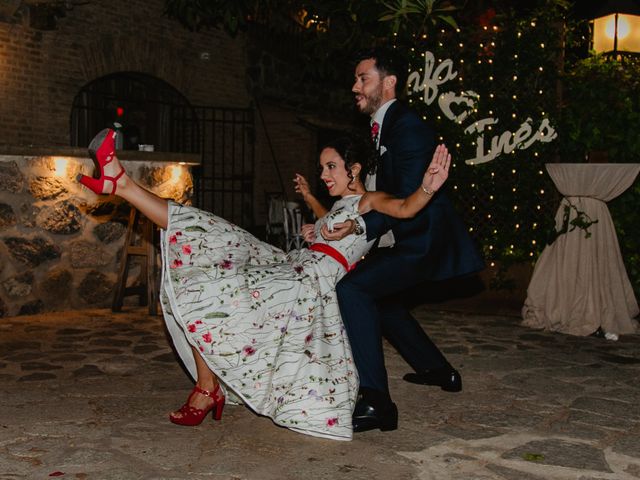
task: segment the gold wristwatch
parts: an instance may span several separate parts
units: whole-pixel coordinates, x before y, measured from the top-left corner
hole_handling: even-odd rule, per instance
[[[356,235],[360,235],[364,233],[364,230],[360,224],[357,220],[353,220],[355,225],[354,232],[352,232]]]

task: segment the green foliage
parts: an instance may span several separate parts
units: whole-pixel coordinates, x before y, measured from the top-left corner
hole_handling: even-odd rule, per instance
[[[549,245],[553,243],[559,236],[572,231],[578,228],[584,231],[585,238],[591,238],[591,233],[588,228],[593,224],[598,223],[597,219],[593,219],[585,212],[580,210],[567,199],[564,199],[566,203],[563,208],[563,214],[562,225],[558,231],[555,227],[551,229],[547,243]],[[572,209],[575,213],[575,217],[571,218],[571,213]]]
[[[604,153],[613,162],[638,162],[640,158],[640,62],[594,57],[586,58],[587,22],[573,21],[567,11],[572,2],[565,0],[529,0],[523,3],[506,0],[369,0],[324,0],[310,3],[300,0],[166,0],[166,14],[193,29],[211,27],[222,28],[233,35],[247,30],[254,46],[249,74],[254,94],[268,96],[321,114],[334,111],[334,118],[344,119],[352,104],[348,89],[352,80],[351,53],[365,46],[389,44],[407,53],[412,72],[425,68],[424,51],[433,52],[436,62],[452,58],[457,73],[456,78],[438,86],[439,93],[473,90],[480,98],[461,125],[444,118],[436,100],[428,105],[423,102],[421,92],[411,94],[408,101],[435,127],[455,158],[449,183],[452,195],[490,265],[497,265],[492,283],[494,288],[511,288],[513,282],[504,275],[511,264],[534,261],[546,244],[561,199],[545,170],[545,162],[581,162],[594,152]],[[476,157],[478,134],[464,131],[475,122],[490,117],[500,120],[484,132],[485,152],[494,136],[517,131],[529,116],[534,131],[545,117],[559,134],[553,143],[534,142],[528,149],[517,149],[480,165],[467,165],[464,160]],[[640,189],[637,185],[610,204],[627,270],[637,293],[640,288],[640,241],[634,233],[640,221]],[[565,226],[587,230],[593,219],[578,215]],[[452,105],[454,113],[462,113],[463,105]]]
[[[565,86],[564,103],[562,107],[561,126],[564,133],[560,146],[562,157],[578,162],[582,161],[594,152],[604,153],[610,161],[622,163],[640,161],[640,135],[636,132],[640,122],[640,62],[633,59],[616,59],[604,56],[593,56],[576,62],[569,69],[563,80]]]
[[[235,35],[240,28],[245,28],[250,17],[253,7],[256,2],[251,0],[166,0],[165,5],[165,13],[170,17],[178,19],[183,25],[190,29],[197,29],[205,27],[223,27],[230,35]]]
[[[640,237],[637,232],[640,224],[640,180],[637,178],[633,186],[625,192],[619,197],[611,201],[608,205],[617,233],[621,251],[625,266],[637,299],[640,299]]]
[[[192,30],[207,27],[221,27],[234,36],[240,30],[246,30],[251,23],[268,24],[277,30],[289,30],[294,23],[307,29],[319,23],[331,23],[332,37],[344,35],[338,42],[355,35],[373,38],[384,38],[389,32],[397,34],[403,32],[410,35],[426,33],[429,29],[443,23],[456,27],[452,13],[458,8],[447,0],[370,0],[366,2],[355,0],[327,0],[312,2],[301,0],[165,0],[165,13]],[[377,27],[371,23],[372,18],[383,23]]]
[[[457,24],[452,14],[459,8],[446,1],[436,0],[390,0],[381,2],[387,10],[384,10],[378,20],[384,22],[391,22],[390,28],[392,33],[396,35],[400,33],[418,36],[425,34],[431,29],[428,27],[437,27],[439,23],[447,24],[453,28],[457,28]]]
[[[482,250],[489,265],[496,265],[493,287],[508,288],[509,281],[504,274],[511,264],[534,261],[547,243],[548,233],[553,226],[559,197],[543,165],[555,160],[555,144],[536,142],[526,149],[516,149],[483,164],[469,165],[463,160],[475,158],[478,147],[478,132],[465,133],[466,129],[478,121],[491,117],[500,121],[484,131],[484,152],[488,151],[493,136],[508,138],[529,118],[535,131],[545,117],[554,127],[559,114],[557,97],[558,63],[563,33],[562,24],[557,21],[563,17],[563,5],[558,2],[540,0],[527,12],[506,8],[499,12],[488,10],[466,12],[458,19],[459,30],[441,29],[438,33],[416,41],[411,51],[411,71],[425,67],[423,52],[432,51],[436,60],[452,59],[457,73],[456,78],[439,86],[438,94],[471,90],[480,96],[471,113],[461,124],[451,121],[442,114],[437,100],[429,105],[424,104],[421,93],[411,93],[408,101],[432,123],[452,152],[455,160],[449,183],[453,198]],[[459,114],[462,110],[458,106],[453,109]]]

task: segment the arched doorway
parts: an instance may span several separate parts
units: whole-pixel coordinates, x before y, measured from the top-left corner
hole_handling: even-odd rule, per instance
[[[153,145],[156,151],[191,152],[199,151],[200,135],[196,113],[186,98],[176,89],[164,81],[150,75],[136,72],[119,72],[96,79],[84,86],[75,97],[71,111],[70,142],[72,146],[86,147],[95,134],[104,128],[118,121],[122,126],[122,150],[137,150],[139,144]]]
[[[203,209],[211,211],[249,230],[255,226],[253,198],[254,182],[254,148],[255,138],[253,110],[249,108],[237,108],[202,106],[192,106],[182,94],[166,82],[150,75],[136,72],[120,72],[98,78],[84,86],[75,97],[72,108],[70,122],[70,146],[87,147],[91,140],[100,130],[117,122],[123,126],[123,143],[121,148],[137,150],[139,144],[153,145],[155,151],[191,153],[200,153],[202,158],[200,167],[194,170],[195,190],[194,204]]]

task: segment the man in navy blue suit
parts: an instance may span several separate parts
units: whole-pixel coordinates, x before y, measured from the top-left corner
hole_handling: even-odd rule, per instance
[[[405,304],[393,298],[424,281],[436,281],[473,273],[484,268],[484,263],[443,189],[433,193],[423,188],[424,194],[433,197],[429,204],[413,218],[400,220],[372,211],[358,218],[334,226],[333,231],[323,230],[322,235],[329,240],[342,238],[349,234],[366,234],[368,240],[378,238],[380,245],[338,283],[337,292],[341,313],[350,341],[360,380],[360,395],[353,414],[353,427],[356,432],[374,429],[393,430],[397,428],[397,408],[390,397],[382,344],[383,334],[416,372],[403,377],[409,382],[427,385],[436,385],[447,391],[459,391],[462,387],[461,375],[450,364],[413,317]],[[416,113],[396,98],[406,84],[407,69],[400,56],[388,49],[373,49],[359,54],[356,59],[355,82],[352,89],[358,109],[371,117],[372,131],[379,156],[375,177],[368,188],[386,192],[402,199],[419,189],[426,168],[436,147],[435,133]]]

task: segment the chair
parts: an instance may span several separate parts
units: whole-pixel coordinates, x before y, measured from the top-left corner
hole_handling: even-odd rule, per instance
[[[159,237],[157,227],[136,209],[132,207],[130,213],[129,221],[126,234],[124,248],[112,304],[112,312],[121,312],[125,297],[135,295],[139,296],[139,305],[147,305],[149,314],[158,315],[158,308],[160,277],[160,270],[158,266],[158,241]],[[136,286],[126,286],[133,257],[143,257],[140,263],[141,269],[140,284]]]
[[[300,249],[305,242],[300,231],[301,231],[302,221],[302,211],[299,204],[296,202],[285,202],[283,206],[285,246],[284,250],[288,252],[293,248]]]
[[[284,237],[284,214],[283,212],[285,201],[282,194],[278,192],[270,192],[265,194],[267,207],[267,222],[265,226],[266,241],[279,247],[284,247],[285,242]]]

